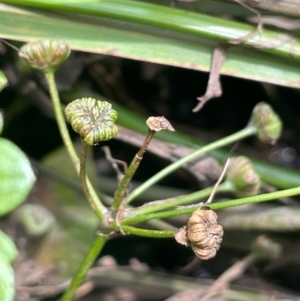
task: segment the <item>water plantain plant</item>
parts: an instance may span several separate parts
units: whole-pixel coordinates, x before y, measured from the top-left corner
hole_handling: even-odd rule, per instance
[[[224,171],[225,181],[216,187],[211,187],[182,196],[164,200],[147,203],[138,207],[130,207],[131,203],[143,192],[166,176],[187,163],[208,152],[239,141],[244,138],[256,135],[259,139],[266,143],[274,144],[280,136],[282,129],[282,123],[278,116],[268,104],[262,102],[257,104],[248,123],[245,128],[229,136],[222,138],[196,150],[166,167],[132,191],[129,185],[144,156],[148,146],[156,132],[163,130],[174,131],[173,125],[163,116],[151,116],[146,122],[148,129],[143,143],[126,170],[119,180],[119,184],[114,194],[111,206],[105,206],[90,181],[86,173],[86,161],[88,150],[99,142],[111,139],[118,135],[118,128],[116,124],[118,114],[109,102],[87,96],[69,102],[64,113],[61,106],[54,76],[55,70],[68,56],[70,52],[68,45],[62,41],[54,40],[43,40],[27,44],[20,49],[20,55],[31,67],[39,69],[45,76],[48,85],[57,122],[63,141],[76,171],[79,177],[86,197],[92,209],[101,223],[94,241],[74,276],[70,285],[62,297],[61,301],[69,301],[73,299],[77,289],[81,284],[90,268],[100,253],[107,240],[118,235],[131,234],[157,238],[174,237],[178,242],[191,247],[196,255],[204,261],[213,258],[220,247],[222,241],[223,229],[217,222],[217,215],[216,210],[241,205],[274,200],[279,198],[300,194],[300,187],[264,194],[259,194],[261,182],[250,161],[244,157],[231,158]],[[165,230],[157,224],[151,229],[146,229],[139,226],[141,222],[161,219],[191,213],[188,223],[178,230]],[[80,159],[75,150],[66,125],[65,117],[75,131],[82,137],[82,149]],[[237,198],[232,200],[215,203],[204,201],[211,195],[220,192],[233,193]]]

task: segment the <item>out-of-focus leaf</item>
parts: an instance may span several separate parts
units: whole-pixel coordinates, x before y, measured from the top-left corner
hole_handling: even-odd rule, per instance
[[[0,72],[0,91],[4,88],[6,87],[7,83],[7,79],[3,72],[1,70]]]
[[[4,117],[3,119],[3,114],[1,110],[0,111],[0,135],[2,133],[3,127],[3,121]]]
[[[0,141],[0,210],[0,216],[6,214],[11,211],[18,206],[25,200],[34,184],[35,180],[35,176],[31,167],[30,163],[28,159],[22,151],[13,143],[7,139],[1,138]]]
[[[8,262],[4,260],[0,259],[0,300],[3,301],[11,301],[13,300],[14,292],[14,272],[12,267],[9,262]]]
[[[92,8],[89,3],[71,1],[67,3],[59,1],[19,1],[13,1],[16,3],[51,8],[51,2],[53,11],[18,8],[0,3],[0,10],[1,28],[0,37],[14,40],[29,41],[40,39],[64,39],[73,49],[171,65],[197,70],[208,71],[210,67],[212,49],[221,41],[243,36],[251,31],[253,27],[220,18],[211,17],[206,15],[196,14],[154,5],[141,8],[138,1],[123,1],[122,4],[94,1]],[[272,42],[280,46],[267,48],[263,47],[259,50],[242,47],[236,47],[229,49],[227,59],[221,69],[221,73],[233,76],[298,88],[299,88],[300,76],[297,65],[291,55],[296,56],[300,51],[299,43],[277,33],[264,31],[263,35],[257,36],[249,45],[260,43],[267,46]],[[155,11],[161,15],[161,23],[153,12]],[[151,24],[151,13],[156,17]],[[168,22],[163,19],[169,13]],[[14,25],[17,23],[22,24],[21,28]],[[125,12],[120,9],[126,7]],[[139,12],[144,14],[138,16]]]
[[[5,261],[9,263],[13,261],[16,258],[17,254],[17,250],[15,245],[11,239],[4,233],[1,230],[0,232],[0,260]]]

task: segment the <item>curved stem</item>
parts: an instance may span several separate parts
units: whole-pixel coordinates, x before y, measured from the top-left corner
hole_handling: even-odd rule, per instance
[[[239,206],[249,204],[258,203],[268,201],[272,201],[280,198],[289,197],[297,195],[300,195],[300,186],[295,188],[258,195],[244,198],[215,203],[209,204],[209,207],[213,210],[218,210],[236,206]],[[148,220],[155,219],[163,219],[186,214],[190,214],[198,208],[199,208],[199,204],[178,209],[144,215],[129,217],[123,219],[121,223],[121,227],[124,228],[124,225],[129,224],[135,224],[143,222]]]
[[[208,152],[213,150],[235,142],[240,140],[246,137],[256,134],[257,130],[255,126],[247,126],[246,128],[231,135],[224,138],[220,139],[201,148],[192,153],[187,156],[180,159],[174,162],[150,178],[141,185],[134,190],[133,190],[128,199],[128,203],[134,199],[151,186],[180,167],[187,163]]]
[[[74,299],[76,292],[76,291],[83,281],[88,271],[91,267],[97,258],[105,243],[107,239],[106,237],[102,236],[97,236],[94,241],[88,253],[84,259],[72,280],[72,281],[69,287],[64,294],[61,299],[61,301],[70,301]]]
[[[90,192],[87,181],[86,170],[85,168],[86,164],[86,159],[88,151],[89,146],[87,144],[83,143],[81,156],[80,159],[80,177],[83,189],[86,197],[91,207],[101,221],[103,218],[103,217],[101,209],[99,206],[100,203],[98,202],[94,202],[94,200]]]
[[[54,72],[50,70],[45,71],[45,75],[48,85],[56,118],[59,130],[63,141],[69,155],[77,173],[80,174],[80,162],[74,147],[67,128],[64,117],[59,98],[56,85],[54,76]],[[87,184],[86,185],[94,205],[94,207],[98,208],[98,212],[96,213],[100,220],[103,220],[104,216],[107,211],[106,207],[103,205],[98,197],[96,192],[93,187],[88,178],[86,180]]]

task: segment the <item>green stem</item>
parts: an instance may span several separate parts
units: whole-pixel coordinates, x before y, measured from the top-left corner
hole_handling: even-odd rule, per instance
[[[257,133],[257,129],[253,126],[247,126],[246,128],[231,135],[216,141],[205,146],[199,149],[185,157],[182,158],[168,166],[150,178],[141,185],[134,190],[133,190],[128,199],[128,203],[134,199],[151,186],[177,169],[181,167],[185,164],[208,152],[213,150],[235,142],[252,135]]]
[[[61,299],[61,301],[70,301],[74,299],[76,291],[80,285],[81,285],[84,280],[86,276],[88,271],[91,267],[97,258],[104,245],[107,239],[103,236],[97,236],[94,241],[88,253],[81,264],[79,268],[74,276],[70,285],[64,294]]]
[[[133,234],[135,235],[148,237],[161,238],[174,237],[174,235],[176,231],[174,230],[151,230],[138,228],[126,225],[122,226],[122,230],[126,232],[127,233]],[[64,300],[63,300],[61,301],[66,301]]]
[[[113,211],[117,211],[122,203],[123,199],[126,199],[127,193],[127,188],[131,180],[140,164],[140,163],[149,144],[155,133],[156,132],[149,129],[148,128],[148,132],[143,143],[143,144],[138,152],[133,159],[116,191],[114,200],[112,204],[112,209]]]
[[[138,216],[168,209],[175,206],[182,205],[198,200],[199,201],[202,199],[207,198],[211,194],[215,187],[208,187],[208,188],[186,195],[164,200],[151,202],[147,204],[137,208],[130,210],[130,215]],[[229,192],[233,191],[233,186],[228,184],[230,182],[225,182],[217,187],[216,192]]]
[[[86,159],[88,151],[89,146],[87,144],[83,143],[82,147],[82,151],[80,159],[80,177],[83,189],[86,197],[91,207],[101,221],[103,218],[101,208],[99,208],[99,204],[101,203],[96,202],[95,203],[88,187],[86,172],[86,167],[85,169],[86,163]]]
[[[257,203],[268,201],[272,201],[280,198],[289,197],[297,195],[300,195],[300,187],[295,187],[297,188],[293,188],[280,191],[269,193],[238,199],[215,203],[209,204],[209,207],[213,210],[218,210],[227,208],[231,207]],[[124,225],[129,224],[135,224],[139,223],[153,219],[163,219],[186,214],[190,214],[194,211],[199,208],[199,203],[198,205],[190,206],[183,208],[161,212],[138,216],[124,218],[121,223],[121,227],[124,228]]]
[[[45,71],[45,75],[48,85],[50,93],[55,114],[59,130],[63,141],[69,155],[77,173],[80,174],[80,162],[74,147],[67,128],[62,110],[58,93],[54,76],[54,72],[50,70]],[[107,211],[106,207],[102,204],[88,178],[87,178],[86,182],[88,183],[86,185],[90,195],[93,203],[93,208],[97,208],[96,214],[102,221]]]

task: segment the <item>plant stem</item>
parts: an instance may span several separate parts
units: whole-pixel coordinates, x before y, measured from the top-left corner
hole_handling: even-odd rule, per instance
[[[151,230],[138,228],[126,225],[122,226],[122,230],[128,233],[140,236],[150,237],[161,238],[174,237],[174,235],[176,231],[174,230]]]
[[[61,299],[61,301],[72,301],[75,296],[76,291],[83,281],[88,271],[93,264],[97,258],[98,255],[102,249],[107,239],[103,236],[97,236],[94,241],[88,253],[81,264],[79,268],[74,276],[70,285],[64,294]]]
[[[209,207],[213,210],[218,210],[236,206],[239,206],[249,204],[258,203],[268,201],[272,201],[280,198],[289,197],[297,195],[300,195],[300,186],[298,187],[264,194],[238,199],[221,202],[209,204]],[[121,227],[124,228],[124,225],[129,224],[135,224],[143,222],[148,220],[155,219],[162,219],[191,213],[195,210],[199,208],[199,204],[178,209],[144,215],[127,217],[123,219],[121,223]]]
[[[127,188],[131,180],[140,164],[140,163],[149,144],[155,133],[156,132],[149,129],[148,130],[148,131],[142,146],[133,159],[116,191],[114,200],[112,204],[112,210],[116,212],[119,208],[124,198],[126,198],[127,192]]]
[[[180,196],[169,199],[147,203],[147,204],[137,208],[130,210],[130,215],[137,216],[151,213],[168,209],[172,207],[189,203],[196,200],[200,200],[206,198],[210,195],[214,188],[215,187],[208,187],[208,188],[188,194],[189,195]],[[233,186],[229,184],[228,186],[229,182],[224,182],[217,188],[217,192],[228,192],[233,191]]]
[[[134,190],[133,190],[128,199],[128,203],[134,199],[151,186],[180,167],[187,163],[208,152],[213,150],[235,142],[240,140],[251,135],[256,134],[257,130],[255,126],[247,126],[246,128],[231,135],[224,138],[220,139],[201,148],[192,153],[187,156],[180,159],[174,162],[150,178],[141,185]]]
[[[60,102],[53,71],[48,70],[44,72],[48,85],[50,93],[55,114],[59,130],[63,141],[69,155],[77,173],[80,174],[80,162],[74,147],[67,128],[64,117]],[[106,207],[102,204],[88,178],[86,180],[86,186],[92,199],[90,199],[94,205],[93,205],[92,209],[97,208],[97,212],[96,213],[100,220],[103,220],[104,216],[107,211]]]
[[[87,144],[83,143],[82,146],[82,151],[80,159],[80,177],[83,189],[86,197],[89,202],[91,207],[101,221],[103,218],[101,208],[98,206],[100,203],[94,201],[91,195],[90,191],[88,187],[87,181],[86,170],[85,165],[86,167],[86,159],[88,151],[89,146]]]

